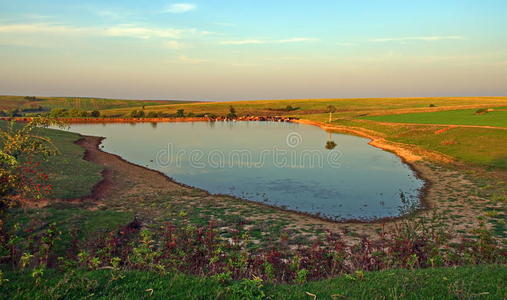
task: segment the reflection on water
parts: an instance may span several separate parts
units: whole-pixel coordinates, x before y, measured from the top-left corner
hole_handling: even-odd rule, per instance
[[[152,124],[148,123],[126,124],[73,124],[69,130],[88,135],[104,136],[103,150],[121,156],[131,162],[161,171],[179,182],[205,189],[212,193],[230,194],[242,198],[298,211],[336,219],[370,219],[400,215],[400,206],[418,206],[417,196],[424,183],[394,154],[369,146],[366,139],[348,135],[328,133],[314,126],[288,123],[260,122],[221,122],[211,123],[199,122],[195,123],[166,123]]]

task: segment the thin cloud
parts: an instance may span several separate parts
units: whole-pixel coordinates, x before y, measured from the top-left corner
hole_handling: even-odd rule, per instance
[[[297,38],[292,38],[276,40],[268,40],[250,39],[231,41],[224,41],[219,44],[226,45],[251,45],[258,44],[274,44],[293,43],[308,42],[312,41],[316,41],[318,40],[313,38],[299,37],[295,37]]]
[[[36,24],[22,24],[0,25],[0,34],[43,34],[60,35],[83,36],[98,36],[121,37],[126,37],[142,39],[161,38],[178,39],[213,34],[210,32],[193,29],[159,28],[137,26],[130,24],[123,24],[105,28],[97,27],[78,27],[47,23],[38,23]]]
[[[431,36],[409,37],[387,38],[381,38],[371,39],[368,41],[373,42],[393,42],[414,41],[431,41],[452,40],[464,40],[465,38],[461,36],[452,35],[450,36]]]
[[[181,49],[186,47],[187,46],[183,43],[178,41],[173,40],[171,41],[167,41],[162,44],[167,48],[176,50]]]
[[[44,23],[39,23],[37,24],[18,24],[4,25],[0,26],[0,33],[21,33],[19,34],[28,33],[39,33],[62,34],[79,34],[90,33],[94,31],[89,28],[81,27],[73,27],[69,26],[52,24]]]
[[[194,4],[188,3],[176,3],[169,5],[165,10],[165,12],[172,13],[183,13],[191,11],[196,9],[198,7]]]
[[[125,26],[117,26],[115,27],[107,28],[105,31],[106,35],[112,36],[123,37],[130,37],[144,39],[149,39],[154,37],[165,38],[180,38],[184,30],[175,29],[171,28],[159,29],[147,28],[143,27]]]

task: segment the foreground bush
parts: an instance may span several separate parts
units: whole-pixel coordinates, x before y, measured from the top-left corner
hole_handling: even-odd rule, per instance
[[[325,240],[316,240],[310,245],[291,248],[283,240],[267,249],[253,251],[247,248],[248,235],[234,230],[229,240],[220,237],[214,223],[210,222],[208,226],[198,227],[188,224],[178,227],[168,223],[164,227],[154,231],[145,230],[137,219],[108,234],[81,241],[78,229],[66,233],[58,230],[54,224],[42,224],[34,220],[22,229],[18,224],[9,230],[1,229],[0,242],[0,262],[12,269],[31,269],[35,278],[39,277],[39,273],[48,268],[67,270],[83,268],[93,270],[106,268],[118,273],[124,270],[156,271],[160,273],[175,272],[210,277],[221,282],[244,279],[283,283],[299,283],[346,274],[360,278],[364,272],[397,268],[411,269],[483,264],[504,264],[507,260],[507,251],[487,230],[479,229],[474,232],[476,239],[465,239],[451,245],[450,240],[452,236],[441,227],[431,225],[430,221],[420,220],[403,221],[389,232],[382,232],[375,238],[363,238],[359,244],[347,245],[339,234],[329,232]],[[73,237],[62,247],[60,241],[64,235]]]

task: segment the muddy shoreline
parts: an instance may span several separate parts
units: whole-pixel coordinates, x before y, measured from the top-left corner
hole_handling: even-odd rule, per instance
[[[406,215],[371,219],[347,219],[339,220],[317,215],[283,208],[265,203],[250,200],[226,194],[212,194],[205,190],[178,182],[169,176],[159,171],[129,162],[119,155],[109,153],[100,149],[100,145],[104,138],[102,137],[84,136],[79,140],[75,142],[85,149],[84,159],[98,164],[104,167],[102,174],[103,178],[93,189],[90,195],[80,200],[93,200],[98,201],[107,194],[108,190],[112,190],[115,183],[108,169],[96,159],[92,156],[103,156],[118,160],[127,166],[131,166],[131,168],[140,168],[151,174],[150,176],[160,177],[184,189],[192,189],[197,190],[210,196],[224,197],[247,202],[251,204],[267,207],[286,213],[317,219],[321,221],[339,224],[377,224],[395,221],[405,218],[409,215],[418,214],[432,207],[432,203],[427,199],[428,192],[432,185],[431,180],[425,175],[425,171],[417,166],[415,162],[422,159],[421,157],[412,155],[406,155],[406,152],[396,152],[392,145],[384,148],[382,143],[375,143],[376,139],[368,134],[350,129],[343,130],[340,128],[329,126],[325,124],[306,120],[292,120],[291,122],[318,126],[325,130],[332,130],[351,133],[371,139],[369,144],[382,150],[391,152],[400,157],[401,160],[408,165],[418,178],[424,181],[424,186],[419,191],[419,200],[420,208]],[[191,120],[187,119],[187,122],[195,122],[195,118]]]

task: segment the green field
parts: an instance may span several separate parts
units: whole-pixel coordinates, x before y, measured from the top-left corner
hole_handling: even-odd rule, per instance
[[[153,111],[173,114],[180,108],[186,113],[200,114],[209,113],[224,117],[232,104],[239,116],[248,115],[286,115],[327,123],[329,116],[327,112],[329,104],[336,107],[332,124],[360,129],[394,142],[400,142],[447,155],[466,163],[482,166],[507,169],[507,154],[503,142],[507,143],[507,131],[477,128],[455,128],[440,134],[435,134],[441,127],[431,124],[453,124],[487,126],[507,126],[507,111],[494,111],[479,115],[474,113],[481,108],[493,108],[500,109],[507,106],[507,97],[480,97],[460,98],[401,98],[355,99],[325,99],[273,100],[183,104],[152,106],[145,108],[146,113]],[[128,115],[133,108],[118,108],[100,111],[103,115],[118,116]],[[407,123],[395,126],[382,124],[379,122],[394,122]],[[282,110],[288,105],[298,109],[291,111]],[[427,124],[427,126],[415,126],[408,123]]]
[[[93,110],[100,110],[118,108],[138,107],[168,104],[188,103],[187,101],[155,100],[133,100],[113,99],[95,98],[73,97],[36,97],[36,100],[27,98],[23,96],[0,96],[0,110],[24,109],[28,109],[40,106],[47,111],[54,108],[71,109],[76,109],[88,111]]]
[[[46,270],[43,276],[43,286],[37,286],[29,273],[16,273],[8,272],[5,277],[9,280],[2,285],[0,299],[172,299],[300,299],[304,300],[313,299],[312,293],[318,299],[479,299],[505,299],[507,295],[507,266],[476,266],[453,268],[440,268],[420,270],[392,270],[376,272],[367,272],[360,276],[354,275],[298,285],[282,285],[262,284],[257,286],[249,283],[241,282],[220,283],[210,278],[203,278],[174,273],[165,275],[149,272],[132,271],[122,273],[120,279],[114,279],[114,273],[108,270],[96,271],[86,271],[80,270],[64,273]]]
[[[442,111],[421,113],[401,114],[385,115],[379,116],[363,117],[365,119],[382,122],[407,123],[432,124],[464,125],[496,126],[497,127],[507,127],[507,110],[500,110],[492,111],[482,114],[476,114],[476,109],[471,109],[467,110],[460,110]]]
[[[261,115],[272,114],[287,115],[302,114],[306,115],[326,112],[329,105],[334,105],[341,116],[354,116],[367,113],[385,113],[393,110],[408,109],[431,110],[440,109],[451,109],[454,107],[490,107],[503,106],[507,105],[507,97],[494,97],[454,98],[448,97],[446,98],[375,98],[353,99],[313,99],[279,100],[241,101],[231,102],[215,102],[167,105],[162,105],[150,107],[146,107],[145,112],[147,113],[151,111],[170,113],[174,113],[179,109],[184,109],[187,113],[191,112],[195,114],[210,113],[218,115],[226,115],[230,105],[234,106],[237,111],[238,115]],[[120,116],[128,114],[131,109],[127,108],[117,108],[102,111],[102,115],[109,115]],[[288,105],[299,108],[293,112],[275,111],[284,108]],[[432,104],[438,106],[435,108],[429,108]]]
[[[324,280],[289,285],[264,282],[258,285],[251,281],[234,281],[220,282],[215,278],[191,276],[172,270],[161,272],[125,270],[85,270],[74,265],[62,271],[49,268],[43,270],[42,280],[38,285],[31,271],[12,271],[11,267],[4,264],[0,268],[4,273],[0,281],[0,299],[80,299],[86,297],[95,299],[252,299],[257,294],[269,299],[314,299],[345,299],[503,299],[507,297],[507,267],[502,265],[485,265],[407,270],[390,270],[354,273]],[[486,107],[503,107],[507,98],[474,100],[473,99],[429,99],[383,99],[268,101],[245,103],[238,102],[232,103],[240,114],[265,114],[288,105],[300,108],[296,111],[280,113],[326,123],[329,115],[326,111],[327,104],[338,106],[330,124],[365,130],[388,140],[442,153],[458,159],[466,165],[481,166],[498,170],[507,169],[507,154],[503,141],[507,141],[507,130],[456,127],[436,135],[442,127],[430,124],[416,126],[408,124],[389,125],[370,119],[363,119],[363,114],[385,114],[392,110],[427,110],[429,103],[434,103],[454,110],[419,113],[427,115],[471,111],[474,118],[475,109],[456,110],[456,106],[477,106],[477,102]],[[231,200],[221,207],[214,197],[211,202],[202,198],[202,192],[192,190],[187,193],[159,191],[154,195],[140,190],[129,198],[119,199],[106,198],[98,205],[91,202],[70,203],[56,202],[44,208],[11,208],[6,215],[6,228],[12,229],[16,223],[23,224],[19,238],[26,238],[26,227],[33,223],[39,224],[34,233],[43,234],[49,224],[54,224],[63,235],[55,242],[54,251],[64,256],[71,243],[70,229],[78,228],[80,240],[108,233],[131,221],[135,215],[141,216],[149,228],[156,228],[164,219],[187,226],[205,225],[209,218],[221,220],[221,226],[242,224],[247,217],[262,215],[273,209],[254,206],[240,206],[236,200]],[[74,143],[80,137],[76,134],[43,128],[40,133],[51,138],[60,151],[59,155],[42,164],[54,187],[53,199],[74,199],[88,195],[95,184],[100,181],[102,168],[83,159],[84,149]],[[490,218],[481,217],[483,222],[490,224],[499,238],[505,235],[505,210],[500,206],[505,200],[505,186],[500,179],[474,176],[475,181],[469,191],[464,186],[459,197],[482,196],[480,207],[476,207],[478,216],[483,210],[490,214]],[[250,236],[268,244],[278,242],[285,233],[283,227],[293,222],[280,212],[275,219],[248,223]],[[197,103],[145,107],[146,110],[160,110],[172,112],[179,108],[189,112],[212,112],[218,115],[227,113],[230,103]],[[325,232],[318,227],[301,227],[301,232],[317,237]],[[135,108],[120,108],[112,111],[128,111]],[[477,117],[494,116],[497,111]],[[304,239],[298,239],[299,243],[311,243]],[[0,126],[5,128],[6,122],[0,121]],[[457,201],[449,197],[448,202]]]

